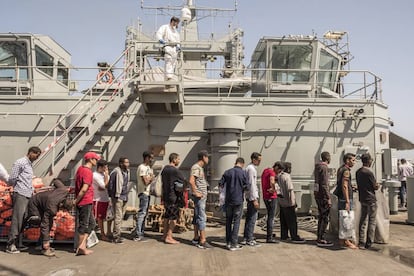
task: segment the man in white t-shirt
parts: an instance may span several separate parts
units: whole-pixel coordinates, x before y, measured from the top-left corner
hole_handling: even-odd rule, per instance
[[[401,207],[406,207],[406,199],[407,201],[406,195],[407,185],[406,187],[407,176],[409,176],[413,175],[413,167],[407,163],[406,159],[401,159],[401,163],[398,169],[399,180],[401,181],[400,194],[400,201]]]
[[[101,231],[101,240],[109,241],[109,236],[112,235],[111,226],[111,221],[107,221],[107,231],[104,230],[104,220],[106,219],[107,211],[109,204],[109,198],[107,188],[109,181],[109,174],[108,165],[105,160],[99,160],[97,163],[97,168],[93,175],[93,185],[94,189],[93,206],[93,213]]]
[[[150,184],[154,178],[152,167],[154,160],[154,155],[146,150],[143,154],[143,163],[138,166],[137,173],[137,192],[139,200],[139,209],[137,217],[136,230],[136,235],[133,241],[146,241],[146,238],[144,238],[145,222],[147,215],[149,205],[150,201]]]
[[[247,203],[247,207],[245,223],[243,238],[242,244],[250,246],[260,246],[254,238],[254,230],[257,218],[259,205],[259,196],[257,182],[257,167],[261,164],[262,155],[257,152],[253,152],[250,157],[251,157],[251,162],[245,169],[248,179],[249,186],[247,191],[245,193]]]
[[[164,56],[165,66],[165,76],[167,81],[172,80],[174,75],[174,71],[177,63],[178,52],[180,51],[180,35],[177,29],[180,20],[176,17],[172,17],[169,24],[162,25],[157,32],[156,36],[160,43],[163,45],[165,54]]]

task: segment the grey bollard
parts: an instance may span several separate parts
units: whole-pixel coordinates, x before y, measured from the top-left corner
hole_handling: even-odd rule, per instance
[[[389,205],[390,214],[393,215],[398,214],[398,199],[399,187],[401,186],[401,182],[396,180],[386,180],[384,184],[388,189]]]
[[[408,217],[406,222],[409,224],[414,224],[414,176],[410,176],[408,177],[407,178],[407,198],[406,196],[407,202],[407,209]]]

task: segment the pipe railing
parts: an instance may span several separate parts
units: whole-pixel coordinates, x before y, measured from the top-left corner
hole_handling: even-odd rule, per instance
[[[79,123],[87,117],[93,121],[110,103],[112,98],[120,95],[119,91],[129,82],[123,78],[129,68],[128,64],[124,64],[124,70],[114,78],[113,83],[118,86],[112,93],[109,100],[105,98],[110,85],[107,85],[99,95],[95,96],[92,95],[94,88],[102,80],[100,79],[95,80],[92,86],[87,89],[85,94],[77,100],[77,101],[55,124],[43,137],[39,142],[38,145],[41,149],[43,145],[53,135],[53,141],[47,145],[47,147],[43,150],[41,155],[34,165],[36,167],[52,152],[53,154],[52,161],[53,159],[52,168],[56,159],[55,153],[55,149],[69,134],[73,129],[79,125]],[[105,72],[109,73],[115,66],[125,55],[129,49],[128,47],[111,65],[107,67]],[[67,127],[62,130],[62,126],[71,115],[75,115],[77,117]],[[106,102],[94,111],[96,112],[91,115],[92,109],[103,102]],[[88,102],[87,106],[82,106],[87,102]],[[72,139],[73,141],[77,139]]]
[[[208,68],[202,69],[186,68],[181,56],[177,68],[177,78],[184,90],[184,95],[199,95],[225,97],[246,96],[243,94],[239,94],[240,90],[235,89],[235,85],[240,84],[245,84],[246,89],[255,86],[253,93],[262,97],[273,97],[285,91],[292,93],[299,84],[304,86],[299,90],[304,91],[310,85],[309,92],[322,91],[330,91],[332,95],[337,95],[338,98],[359,99],[366,99],[382,101],[382,79],[371,72],[366,70],[339,70],[307,69],[285,69],[247,68],[243,69],[221,68]],[[163,70],[155,71],[151,71],[151,65],[144,66],[142,62],[137,63],[135,57],[129,58],[129,68],[115,67],[115,65],[127,51],[134,52],[129,50],[137,46],[132,43],[123,53],[107,70],[122,73],[127,72],[127,78],[134,76],[140,75],[142,81],[145,76],[150,74],[156,77],[155,83],[165,80]],[[99,83],[100,79],[72,79],[71,77],[70,82],[76,82],[93,83],[90,87],[83,91],[84,95],[78,101],[67,113],[70,115],[73,110],[91,94],[91,90]],[[342,76],[340,80],[326,81],[319,81],[320,73],[330,73]],[[56,82],[56,79],[29,79],[24,81],[32,83],[46,83],[50,81]],[[97,70],[101,68],[97,67],[86,67],[84,68],[71,68],[71,70],[76,70],[78,74],[83,70]],[[221,78],[225,70],[227,74],[233,72],[235,76],[246,76],[240,77]],[[305,80],[299,81],[295,80],[295,75],[303,74],[307,74]],[[284,78],[273,82],[272,77],[278,74],[280,78],[283,73]],[[322,93],[310,93],[310,97],[318,98]],[[188,75],[204,75],[206,78],[191,77]],[[107,94],[102,92],[96,100],[98,101]],[[156,55],[150,55],[145,61],[156,58]],[[13,66],[4,66],[0,65],[0,70],[3,68],[16,68]],[[55,125],[59,125],[66,118],[61,118]],[[215,88],[206,89],[206,81],[210,87],[215,85]],[[35,95],[42,96],[42,91],[36,91]],[[153,86],[149,81],[142,85]],[[31,66],[21,66],[18,68],[31,68]],[[157,65],[163,65],[162,57],[158,57],[162,61]],[[0,89],[2,85],[2,81],[0,78]],[[67,95],[69,95],[69,90],[67,87]],[[110,86],[114,87],[115,82]],[[196,92],[199,87],[200,92]],[[208,90],[208,92],[202,92]]]

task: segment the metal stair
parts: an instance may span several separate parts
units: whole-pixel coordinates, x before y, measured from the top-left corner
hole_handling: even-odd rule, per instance
[[[123,72],[118,75],[114,80],[117,85],[116,89],[112,83],[98,95],[94,96],[94,88],[99,81],[99,79],[90,87],[82,98],[63,116],[57,122],[41,140],[37,145],[44,150],[39,158],[34,165],[36,175],[41,176],[46,184],[50,183],[53,178],[62,176],[69,177],[70,169],[81,160],[84,150],[88,150],[101,151],[93,147],[100,138],[100,137],[130,104],[133,103],[138,95],[135,90],[135,86],[130,77],[126,78],[126,73],[133,64],[125,64]],[[107,70],[111,70],[127,53],[129,49],[127,48],[122,54]]]

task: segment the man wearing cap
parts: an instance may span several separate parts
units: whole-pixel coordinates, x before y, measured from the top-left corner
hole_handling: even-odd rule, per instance
[[[194,237],[192,241],[198,248],[203,249],[209,249],[213,247],[206,241],[205,229],[206,225],[206,215],[205,211],[207,196],[207,190],[208,184],[205,177],[204,170],[204,166],[208,164],[209,160],[209,153],[205,150],[203,150],[198,153],[198,161],[192,166],[189,181],[191,188],[192,193],[195,206],[194,211],[193,221],[194,229]]]
[[[76,208],[78,218],[78,226],[77,230],[78,236],[78,245],[76,251],[76,255],[87,255],[93,253],[93,251],[86,248],[86,242],[89,235],[95,227],[96,223],[92,211],[94,191],[93,186],[93,173],[92,168],[97,165],[97,161],[100,160],[100,156],[94,152],[87,152],[84,156],[85,165],[79,167],[76,173],[75,184],[75,197],[74,204]]]

